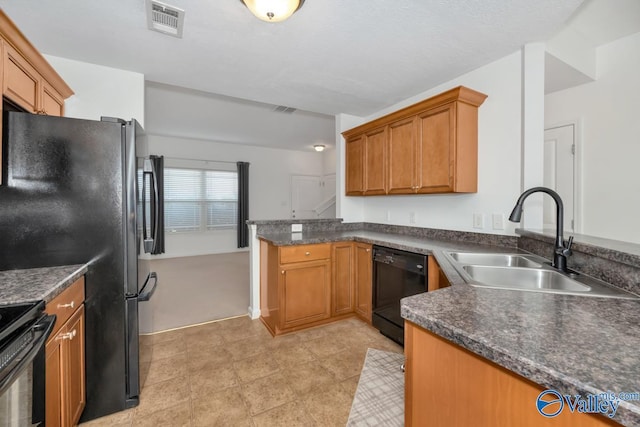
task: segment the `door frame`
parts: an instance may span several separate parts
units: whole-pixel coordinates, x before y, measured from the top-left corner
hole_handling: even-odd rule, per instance
[[[563,121],[554,123],[548,126],[545,125],[544,132],[555,129],[568,126],[572,126],[574,130],[574,142],[575,146],[574,163],[574,214],[574,233],[579,234],[583,233],[583,190],[582,175],[583,153],[583,118],[575,118],[577,119]]]

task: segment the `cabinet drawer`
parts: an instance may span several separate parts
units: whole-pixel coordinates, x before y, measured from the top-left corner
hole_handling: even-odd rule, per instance
[[[282,264],[324,259],[329,259],[331,254],[331,245],[328,243],[324,244],[303,245],[280,247],[280,263]]]
[[[84,275],[46,305],[46,312],[49,314],[55,314],[57,318],[52,332],[50,336],[53,337],[60,328],[83,303],[85,298],[84,289],[85,281]]]

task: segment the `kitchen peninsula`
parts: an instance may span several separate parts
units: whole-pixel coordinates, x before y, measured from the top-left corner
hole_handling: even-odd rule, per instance
[[[626,300],[477,288],[467,285],[443,254],[444,250],[499,252],[519,251],[522,246],[533,247],[531,235],[516,237],[384,225],[367,223],[347,224],[328,220],[324,222],[302,222],[305,231],[296,235],[290,232],[291,221],[250,221],[256,238],[281,247],[295,245],[351,241],[378,245],[430,255],[436,260],[452,286],[403,299],[402,314],[407,321],[512,373],[535,385],[541,391],[546,388],[555,389],[565,394],[583,395],[609,392],[637,392],[640,387],[640,361],[637,357],[637,350],[640,346],[640,300]],[[613,420],[624,425],[637,425],[640,421],[640,401],[621,401]],[[636,256],[619,254],[621,258],[636,265],[626,267],[640,271],[640,263]],[[576,241],[573,251],[588,253],[590,245]],[[544,420],[535,410],[535,401],[531,401],[528,408],[534,420]],[[614,258],[615,252],[600,247],[597,253]],[[619,287],[638,293],[637,281],[635,290],[629,289],[633,284],[617,283]],[[450,413],[457,411],[458,406],[449,401]],[[617,262],[609,261],[613,270],[620,267]],[[409,343],[405,349],[407,358],[411,359]],[[588,416],[598,421],[608,421],[603,417]],[[536,254],[548,258],[551,252]],[[545,239],[540,236],[537,244]]]

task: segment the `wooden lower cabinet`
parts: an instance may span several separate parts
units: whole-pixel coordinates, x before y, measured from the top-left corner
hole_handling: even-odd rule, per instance
[[[405,322],[405,423],[406,427],[417,426],[448,427],[465,426],[518,426],[527,427],[550,426],[577,426],[590,427],[619,425],[613,421],[599,415],[572,413],[566,410],[554,418],[545,418],[537,412],[535,401],[544,388],[410,322]]]
[[[449,281],[444,273],[435,259],[434,255],[428,255],[428,267],[427,271],[428,277],[427,281],[428,287],[428,291],[432,291],[436,290],[450,286]]]
[[[57,318],[53,333],[49,338],[46,344],[46,379],[45,426],[50,427],[64,427],[77,425],[86,403],[85,360],[85,329],[84,294],[84,278],[81,278],[47,305],[46,311],[51,314],[56,314]]]
[[[353,242],[340,242],[334,244],[332,250],[332,307],[331,312],[332,316],[353,313],[355,304],[355,247]]]
[[[372,248],[371,244],[355,243],[355,279],[356,297],[355,312],[363,319],[370,323],[372,318]]]
[[[260,301],[261,319],[273,335],[277,335],[356,315],[371,322],[371,245],[351,242],[341,242],[305,245],[277,246],[262,240],[260,248]]]
[[[287,329],[330,318],[331,294],[331,288],[330,273],[331,269],[329,260],[295,263],[282,267],[280,284],[281,294],[282,317],[281,321],[282,329]]]
[[[261,309],[261,319],[274,336],[279,334],[301,329],[310,325],[322,323],[331,317],[331,297],[332,293],[331,284],[331,243],[321,244],[286,246],[279,247],[263,241],[261,245],[261,289],[260,293]]]

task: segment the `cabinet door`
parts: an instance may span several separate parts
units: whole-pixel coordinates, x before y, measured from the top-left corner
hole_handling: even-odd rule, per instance
[[[61,95],[50,86],[46,81],[42,80],[42,86],[41,99],[42,101],[41,110],[44,114],[48,115],[61,117],[63,113],[64,100]]]
[[[65,328],[68,339],[65,340],[64,353],[64,365],[65,370],[64,377],[66,382],[64,387],[63,398],[67,409],[65,418],[69,426],[76,425],[81,415],[86,403],[85,383],[85,338],[84,315],[84,304],[80,307],[69,320]]]
[[[350,313],[354,312],[355,294],[355,284],[354,280],[355,274],[355,268],[354,245],[352,242],[343,242],[334,244],[333,248],[332,259],[333,278],[332,279],[332,315],[338,315]]]
[[[418,129],[416,116],[390,124],[389,129],[389,180],[388,193],[403,194],[415,193],[417,189],[417,176],[416,178],[418,160],[417,151],[417,137]]]
[[[61,423],[62,395],[61,394],[62,387],[61,376],[62,372],[61,347],[61,341],[56,337],[50,338],[46,345],[46,358],[45,367],[46,371],[45,390],[45,425],[48,427],[60,427]]]
[[[281,305],[283,312],[281,319],[283,329],[294,327],[325,319],[330,317],[331,294],[330,271],[330,260],[291,264],[281,267]]]
[[[345,144],[346,146],[345,150],[346,156],[345,160],[346,178],[346,195],[362,195],[364,190],[364,135],[359,135],[355,137],[347,139]]]
[[[427,193],[450,192],[454,190],[454,184],[453,180],[454,174],[455,148],[455,102],[427,111],[418,116],[419,126],[419,167],[418,174],[419,184],[418,193]]]
[[[29,112],[38,112],[38,94],[40,77],[36,70],[12,47],[5,43],[4,46],[4,58],[3,63],[4,67],[3,86],[3,95]]]
[[[357,243],[355,248],[356,254],[355,283],[356,281],[356,303],[355,312],[369,322],[371,322],[372,298],[372,256],[371,245],[365,244]]]
[[[382,127],[366,133],[365,136],[365,169],[364,167],[365,184],[364,195],[386,194],[386,169],[387,157],[386,153],[387,149],[387,127]]]

